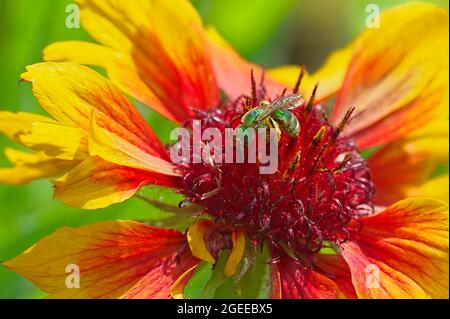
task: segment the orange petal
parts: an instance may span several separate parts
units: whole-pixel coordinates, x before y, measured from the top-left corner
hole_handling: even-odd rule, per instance
[[[318,254],[316,262],[316,270],[326,276],[333,281],[344,294],[346,298],[352,299],[357,298],[356,294],[355,289],[351,280],[351,275],[350,270],[346,262],[341,255],[335,254]]]
[[[174,176],[179,175],[174,170],[174,166],[169,162],[153,155],[132,144],[123,138],[119,136],[112,130],[103,128],[98,125],[97,116],[94,112],[91,117],[91,125],[89,135],[89,154],[92,156],[98,156],[109,162],[121,165],[157,173]]]
[[[379,213],[362,219],[363,227],[359,233],[352,233],[350,239],[342,245],[342,254],[349,266],[352,274],[352,280],[359,298],[449,298],[449,279],[448,274],[449,256],[448,207],[445,203],[435,200],[415,198],[400,201]]]
[[[209,46],[212,62],[219,86],[227,95],[232,100],[237,98],[243,94],[251,95],[251,70],[253,70],[256,81],[262,78],[263,70],[261,67],[246,61],[230,46],[214,28],[210,27],[208,30]],[[264,83],[269,97],[274,98],[281,94],[287,86],[277,82],[266,75]],[[291,83],[288,87],[294,87],[296,79]]]
[[[341,89],[337,96],[332,118],[338,124],[350,107],[355,107],[356,111],[353,119],[346,128],[347,134],[354,136],[360,148],[366,148],[398,139],[438,118],[448,118],[448,10],[423,3],[412,3],[393,8],[383,13],[380,20],[380,28],[368,29],[357,39],[350,64]]]
[[[102,127],[107,128],[136,146],[152,154],[167,157],[167,153],[152,130],[134,107],[120,92],[112,83],[89,68],[71,63],[40,63],[26,67],[28,71],[21,75],[23,80],[32,82],[34,94],[44,109],[63,125],[80,128],[88,132],[90,115],[94,110],[98,117],[98,121]]]
[[[0,168],[0,183],[15,185],[21,185],[26,184],[34,180],[39,179],[56,177],[64,174],[78,164],[79,161],[62,160],[49,157],[42,153],[26,153],[18,150],[6,148],[5,151],[5,155],[14,166],[10,168]]]
[[[424,191],[430,187],[422,188],[422,186],[430,179],[436,168],[437,164],[448,162],[448,128],[441,132],[435,131],[435,134],[429,134],[412,138],[403,139],[390,143],[374,153],[368,160],[376,190],[376,194],[374,200],[375,205],[388,206],[393,203],[404,198],[412,196],[424,196],[428,197],[428,193],[421,193],[421,189]],[[446,191],[448,198],[448,186],[441,191]]]
[[[131,94],[138,98],[144,97],[143,102],[151,102],[150,106],[172,119],[182,123],[192,115],[190,108],[206,109],[217,105],[219,96],[214,76],[208,55],[205,49],[201,19],[189,1],[181,0],[159,1],[155,0],[125,2],[105,0],[77,0],[80,7],[82,24],[97,41],[121,54],[118,60],[114,60],[105,67],[115,74],[114,79],[120,78],[119,83]],[[52,56],[60,60],[66,55],[71,57],[71,55],[62,53],[58,55],[53,52]],[[132,74],[132,85],[127,85],[125,76]],[[103,51],[107,56],[111,53],[107,49]],[[120,71],[119,67],[125,67],[126,71]]]
[[[109,221],[76,228],[62,228],[40,241],[21,255],[3,264],[8,268],[18,273],[31,281],[44,291],[50,294],[50,298],[170,298],[172,285],[189,269],[198,264],[198,260],[191,255],[187,248],[186,237],[180,232],[151,227],[144,224],[131,221]],[[71,273],[77,266],[79,271],[79,288],[76,288],[76,278]]]
[[[89,157],[65,175],[54,182],[55,188],[54,197],[59,199],[67,205],[78,208],[91,209],[96,209],[106,207],[112,204],[122,202],[135,194],[139,188],[145,185],[152,184],[172,187],[176,186],[176,180],[165,175],[158,174],[110,163],[103,160],[97,157]]]
[[[278,299],[333,299],[345,297],[343,293],[333,281],[325,276],[313,270],[306,268],[302,264],[287,256],[283,256],[272,265],[271,274],[271,297]]]

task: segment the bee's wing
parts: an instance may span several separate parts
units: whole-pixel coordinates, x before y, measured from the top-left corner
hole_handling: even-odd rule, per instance
[[[276,110],[280,108],[280,106],[274,103],[272,103],[266,107],[261,114],[257,117],[256,121],[260,123],[272,115]],[[276,102],[275,100],[274,102]]]
[[[300,94],[294,94],[286,96],[284,98],[276,99],[279,100],[284,99],[278,103],[280,103],[282,104],[282,108],[290,110],[295,108],[300,104],[304,102],[304,99],[302,95]]]
[[[266,119],[273,114],[276,110],[281,108],[290,110],[296,108],[299,103],[299,102],[303,100],[303,96],[300,94],[291,94],[293,95],[284,96],[279,98],[275,100],[266,107],[265,107],[263,112],[258,116],[257,121],[260,122],[264,121]]]

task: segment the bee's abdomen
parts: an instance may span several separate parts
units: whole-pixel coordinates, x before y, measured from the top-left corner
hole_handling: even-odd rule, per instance
[[[293,113],[288,110],[284,109],[278,109],[272,114],[272,118],[279,124],[282,130],[290,136],[294,138],[298,136],[300,132],[300,124],[297,118]]]

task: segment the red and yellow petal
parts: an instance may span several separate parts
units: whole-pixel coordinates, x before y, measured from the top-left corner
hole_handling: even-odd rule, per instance
[[[109,78],[114,83],[123,91],[128,93],[143,103],[167,118],[173,121],[178,121],[171,112],[162,102],[143,80],[140,76],[137,67],[129,54],[117,51],[108,47],[93,43],[78,41],[65,41],[51,44],[43,51],[43,59],[46,61],[70,62],[100,67],[105,69]]]
[[[379,213],[362,219],[363,227],[360,232],[351,234],[350,240],[342,244],[342,254],[349,266],[352,275],[352,279],[358,298],[449,298],[449,271],[448,266],[449,260],[448,205],[440,201],[428,199],[412,198],[398,202]]]
[[[372,179],[377,190],[374,199],[375,205],[387,206],[406,197],[416,196],[429,197],[448,201],[448,187],[440,187],[439,183],[445,182],[442,178],[438,179],[436,184],[428,182],[435,170],[438,164],[448,162],[448,127],[440,132],[436,127],[434,131],[421,136],[406,138],[390,143],[378,150],[369,157],[368,161],[372,174]],[[433,196],[433,187],[435,192],[439,192],[440,197]]]
[[[100,120],[96,112],[91,115],[91,122],[88,141],[89,147],[89,154],[92,156],[98,156],[109,162],[129,167],[170,176],[178,176],[179,174],[175,172],[173,164],[168,161],[146,151],[126,140],[126,136],[121,136],[109,128],[106,129],[101,126],[101,117]]]
[[[263,68],[244,60],[222,37],[213,27],[208,28],[209,49],[212,62],[219,86],[227,95],[232,100],[237,98],[243,94],[251,95],[251,72],[253,69],[255,80],[259,83],[263,75]],[[264,82],[268,97],[275,98],[280,95],[286,87],[292,87],[295,85],[296,77],[288,86],[271,79],[269,75],[265,75]]]
[[[152,130],[134,107],[118,89],[109,81],[87,67],[71,63],[40,63],[26,67],[28,71],[21,75],[23,80],[30,81],[33,85],[33,93],[43,108],[57,120],[60,124],[89,131],[91,113],[95,112],[98,118],[97,122],[104,128],[111,131],[152,155],[167,156],[167,153]]]
[[[187,246],[186,237],[178,231],[161,229],[148,226],[144,224],[131,221],[109,221],[76,228],[63,228],[46,237],[17,257],[2,264],[8,268],[18,273],[36,284],[39,288],[48,293],[50,298],[171,298],[173,284],[188,270],[197,265],[199,261],[191,255]],[[71,273],[66,270],[69,265],[79,267],[79,288],[67,286],[68,277]]]
[[[107,0],[79,0],[82,24],[92,36],[107,49],[102,49],[83,44],[76,47],[90,51],[94,50],[103,54],[106,58],[100,65],[106,68],[116,82],[129,93],[172,120],[182,123],[192,115],[191,108],[204,109],[218,105],[219,94],[208,54],[205,48],[202,21],[189,1],[179,0],[161,1],[157,0],[124,2]],[[53,48],[47,52],[47,58],[58,60],[69,59],[73,61],[81,57],[65,52],[68,48],[61,45],[57,49]],[[98,60],[88,59],[89,64],[99,65]],[[127,84],[129,74],[131,82]]]
[[[112,204],[122,202],[135,194],[142,186],[150,184],[171,187],[175,187],[178,181],[174,177],[123,166],[111,163],[97,157],[89,157],[82,162],[66,174],[53,182],[55,187],[54,192],[54,197],[57,198],[67,205],[78,208],[89,209],[96,209],[106,207]]]
[[[282,255],[271,267],[271,298],[280,299],[328,299],[345,298],[345,296],[336,283],[326,276],[314,270],[304,267],[301,262],[296,261],[287,255]]]
[[[350,107],[356,107],[353,120],[346,127],[346,133],[356,138],[359,148],[366,148],[395,140],[412,132],[439,118],[448,118],[448,10],[424,3],[412,3],[393,8],[383,13],[380,20],[380,29],[368,29],[356,40],[350,64],[341,88],[337,96],[331,119],[338,124]]]
[[[168,154],[152,130],[133,106],[112,83],[86,67],[70,63],[42,63],[28,67],[22,78],[33,83],[33,92],[41,104],[59,123],[34,123],[29,134],[21,138],[22,143],[34,150],[44,151],[48,155],[63,159],[87,159],[65,176],[55,182],[55,196],[71,206],[93,209],[103,207],[113,203],[121,202],[134,194],[140,186],[148,184],[167,185],[174,185],[174,179],[165,175],[175,176],[172,164],[167,161]],[[111,163],[108,163],[88,156],[98,156]]]
[[[342,256],[338,254],[318,254],[316,257],[316,264],[315,266],[317,271],[326,276],[334,282],[342,292],[346,298],[352,299],[357,298],[355,290],[351,278],[351,273],[349,268],[346,262]]]

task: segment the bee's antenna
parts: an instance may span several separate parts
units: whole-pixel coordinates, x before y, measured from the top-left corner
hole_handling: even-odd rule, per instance
[[[305,66],[303,65],[302,64],[299,75],[297,79],[297,81],[293,89],[293,94],[297,94],[299,91],[300,86],[304,75],[305,73]]]
[[[254,76],[254,71],[255,70],[251,69],[251,103],[252,106],[255,106],[256,101],[257,97],[256,88],[256,84]]]
[[[315,96],[318,88],[319,83],[316,83],[314,87],[310,98],[307,104],[306,110],[309,112],[312,110],[314,103]]]

